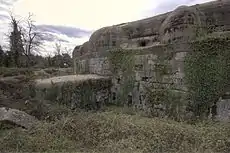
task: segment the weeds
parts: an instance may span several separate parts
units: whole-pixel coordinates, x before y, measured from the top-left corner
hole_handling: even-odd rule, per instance
[[[3,152],[14,151],[25,152],[43,152],[64,151],[68,152],[72,151],[79,152],[152,152],[188,153],[192,152],[196,153],[211,152],[217,152],[226,153],[230,151],[230,144],[229,139],[230,135],[228,126],[218,125],[209,125],[205,124],[193,125],[189,125],[184,123],[180,123],[168,120],[153,119],[142,117],[138,115],[126,115],[122,113],[116,113],[109,111],[111,112],[97,113],[92,113],[79,112],[71,115],[63,117],[58,121],[51,123],[44,122],[34,129],[30,131],[23,131],[20,129],[14,130],[2,131],[0,135],[0,144],[1,142],[0,151]]]

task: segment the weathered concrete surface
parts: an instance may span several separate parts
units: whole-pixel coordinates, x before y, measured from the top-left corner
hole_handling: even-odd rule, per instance
[[[81,55],[92,52],[98,52],[107,50],[115,47],[130,48],[140,48],[144,46],[150,46],[155,45],[161,43],[165,43],[180,42],[190,40],[194,38],[199,33],[198,30],[203,30],[203,33],[221,32],[230,30],[230,20],[228,17],[230,14],[230,0],[222,0],[191,6],[182,6],[175,9],[174,11],[163,14],[149,18],[137,21],[122,24],[113,26],[105,27],[98,30],[92,34],[88,42],[87,42],[81,46],[76,47],[75,52],[79,53],[74,55]]]
[[[47,79],[39,79],[35,81],[36,95],[37,97],[44,98],[44,100],[52,100],[70,107],[73,109],[75,108],[92,109],[98,109],[102,107],[107,103],[109,102],[110,93],[111,85],[112,87],[111,79],[110,77],[106,77],[97,75],[90,74],[88,75],[71,75],[67,76],[55,77]]]
[[[219,120],[223,121],[228,122],[230,121],[230,96],[229,96],[230,94],[228,93],[226,93],[228,97],[229,98],[220,98],[220,99],[217,104],[217,114],[216,119]]]
[[[1,108],[0,109],[0,122],[9,122],[17,125],[24,128],[29,129],[35,126],[38,122],[38,121],[35,117],[28,114],[22,111],[15,109],[7,108],[3,107]]]
[[[137,21],[102,28],[94,32],[91,36],[88,42],[87,42],[82,45],[75,48],[73,53],[74,61],[74,67],[75,73],[90,73],[102,75],[110,74],[108,70],[108,65],[106,59],[109,50],[115,48],[121,48],[132,51],[135,50],[143,51],[139,54],[148,54],[143,52],[147,51],[151,54],[157,55],[171,52],[177,54],[173,56],[180,56],[178,60],[183,61],[183,58],[190,49],[187,43],[200,35],[223,35],[230,36],[230,20],[228,17],[230,14],[230,0],[222,0],[191,6],[182,6],[175,9],[174,11],[149,18]],[[176,67],[176,63],[172,61],[173,66]],[[168,44],[173,44],[170,48]],[[180,72],[183,72],[182,67]]]
[[[70,82],[75,83],[79,82],[83,82],[89,80],[96,80],[105,79],[109,79],[109,77],[100,76],[98,75],[89,74],[87,75],[70,75],[66,76],[54,77],[46,79],[38,79],[35,81],[36,85],[36,88],[49,88],[53,84],[60,85],[60,87],[63,83]]]
[[[117,48],[121,48],[125,51],[129,51],[135,54],[135,84],[137,84],[129,94],[129,98],[131,97],[133,104],[142,107],[146,107],[145,92],[144,87],[157,79],[158,73],[154,72],[154,68],[163,57],[165,63],[171,66],[172,74],[169,74],[162,76],[162,82],[172,79],[177,84],[177,88],[182,91],[186,90],[183,79],[184,75],[184,58],[187,53],[191,51],[190,45],[187,43],[201,36],[211,36],[215,35],[230,36],[230,0],[220,0],[202,4],[198,4],[193,6],[181,6],[170,12],[145,19],[102,28],[94,32],[91,36],[88,42],[87,42],[81,46],[76,47],[74,51],[74,65],[75,73],[80,74],[86,74],[111,75],[111,71],[108,59],[109,50]],[[117,78],[113,77],[113,86],[112,91],[115,96],[120,89],[121,83],[118,83]]]

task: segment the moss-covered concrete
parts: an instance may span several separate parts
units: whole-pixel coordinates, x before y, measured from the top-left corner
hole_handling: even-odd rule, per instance
[[[104,77],[96,75],[69,75],[71,76],[53,77],[55,78],[43,79],[35,80],[36,96],[41,98],[47,100],[55,101],[61,104],[67,105],[73,109],[75,108],[90,109],[99,109],[109,102],[110,93],[111,85],[112,85],[111,80],[109,77]]]

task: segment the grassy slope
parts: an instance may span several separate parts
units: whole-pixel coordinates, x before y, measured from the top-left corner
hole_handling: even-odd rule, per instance
[[[137,153],[142,152],[147,153],[152,152],[156,153],[160,152],[169,153],[215,153],[230,153],[230,128],[226,125],[209,124],[189,125],[184,123],[180,123],[168,120],[153,119],[136,115],[129,115],[122,110],[118,110],[115,108],[111,108],[105,112],[92,113],[92,112],[85,113],[87,112],[70,113],[70,110],[56,106],[53,104],[49,105],[45,102],[40,102],[36,100],[31,100],[27,105],[24,101],[28,99],[28,92],[19,89],[27,89],[25,83],[19,79],[18,83],[6,81],[0,83],[0,106],[5,106],[22,110],[41,119],[46,119],[48,115],[50,121],[58,117],[59,119],[55,122],[42,121],[42,123],[32,130],[26,131],[19,128],[13,129],[0,129],[0,152],[67,152],[84,153],[82,152],[115,153],[119,152],[128,153]],[[9,69],[9,72],[2,69],[0,69],[0,76],[28,75],[27,69],[19,72],[12,73],[13,70]],[[60,120],[60,116],[69,113],[69,116],[63,116]]]
[[[115,152],[113,153],[122,152],[126,153],[141,152],[149,152],[192,153],[201,153],[205,152],[209,153],[216,152],[226,153],[230,152],[230,134],[229,127],[222,125],[217,125],[213,124],[207,125],[202,124],[196,125],[190,125],[183,123],[178,123],[173,121],[147,118],[136,115],[130,115],[119,113],[111,112],[89,113],[82,112],[65,117],[53,123],[44,122],[31,131],[24,131],[20,129],[2,130],[0,134],[0,152],[18,151],[19,152],[56,152],[54,151],[62,152]]]

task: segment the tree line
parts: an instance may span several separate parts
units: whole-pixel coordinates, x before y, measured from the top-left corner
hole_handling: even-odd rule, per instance
[[[50,67],[71,67],[72,65],[72,60],[70,56],[67,51],[65,53],[61,53],[62,51],[61,44],[56,43],[55,48],[56,52],[55,55],[46,57],[39,55],[39,51],[42,47],[42,41],[44,36],[45,38],[45,35],[39,32],[36,27],[33,20],[32,21],[32,16],[33,15],[29,14],[28,18],[24,20],[17,20],[12,14],[11,16],[11,20],[10,25],[11,31],[7,34],[8,42],[9,44],[8,49],[3,49],[2,44],[0,44],[0,67],[19,67],[17,68],[26,67],[37,67],[41,68]]]

